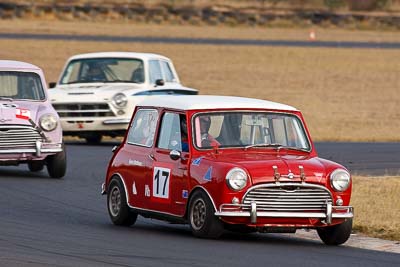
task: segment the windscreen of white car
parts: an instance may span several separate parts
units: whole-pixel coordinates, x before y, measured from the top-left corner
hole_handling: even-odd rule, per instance
[[[38,74],[29,72],[4,71],[0,71],[0,100],[7,100],[5,99],[14,100],[34,100],[38,101],[41,100],[45,100],[45,95],[40,77]]]
[[[143,61],[139,59],[115,58],[92,58],[88,59],[78,59],[70,61],[63,74],[61,79],[60,84],[86,83],[101,82],[110,82],[139,83],[144,83],[145,79],[144,74]]]
[[[310,145],[302,123],[298,117],[292,114],[264,112],[249,112],[229,112],[207,113],[201,113],[195,116],[192,121],[194,130],[194,142],[195,146],[201,149],[217,146],[221,148],[238,147],[243,147],[247,149],[255,147],[260,148],[278,148],[276,149],[287,148],[305,151],[310,151]]]

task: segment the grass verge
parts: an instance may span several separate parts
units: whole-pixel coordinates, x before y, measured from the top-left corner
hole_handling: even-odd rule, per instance
[[[355,215],[353,229],[369,236],[400,241],[400,177],[353,177],[353,193],[351,203],[354,207],[355,211]]]
[[[56,81],[67,58],[78,53],[105,51],[122,51],[153,52],[165,55],[172,59],[184,84],[199,89],[202,94],[233,95],[260,98],[292,105],[302,110],[314,141],[400,141],[400,111],[398,107],[400,82],[400,71],[399,50],[312,48],[243,46],[227,46],[134,43],[16,40],[1,39],[0,44],[0,58],[26,61],[38,65],[44,69],[48,81]],[[281,39],[297,38],[305,30],[265,30],[259,29],[216,27],[197,27],[118,24],[106,23],[94,30],[94,24],[57,22],[53,25],[46,22],[28,23],[15,20],[12,31],[16,32],[81,33],[101,34],[134,35],[145,34],[155,36],[161,35],[176,36],[192,32],[188,37],[205,37],[208,30],[209,37],[220,36],[226,38],[236,37],[247,34],[241,38],[274,38],[279,35]],[[332,30],[332,38],[343,41],[343,34],[350,38],[351,32]],[[366,40],[378,33],[355,32],[354,39]],[[9,22],[0,21],[0,31],[10,31]],[[392,40],[391,34],[383,34],[381,40]]]

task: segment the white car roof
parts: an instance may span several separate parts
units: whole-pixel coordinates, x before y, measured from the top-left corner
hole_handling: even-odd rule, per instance
[[[125,52],[98,52],[96,53],[92,53],[80,54],[70,57],[69,60],[81,59],[90,58],[134,58],[138,59],[147,60],[157,58],[159,58],[170,61],[170,59],[164,56],[157,54],[149,53],[145,53]]]
[[[24,62],[19,61],[7,60],[0,60],[0,69],[25,69],[36,70],[41,70],[40,68],[32,64]]]
[[[187,96],[182,96],[156,96],[147,98],[138,104],[138,106],[172,108],[170,109],[189,110],[214,109],[265,109],[293,111],[299,111],[295,108],[287,105],[269,101],[257,99],[240,97],[207,95]]]

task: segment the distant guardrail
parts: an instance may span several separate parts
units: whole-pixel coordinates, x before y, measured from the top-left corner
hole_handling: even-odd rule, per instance
[[[94,21],[115,20],[160,23],[169,22],[174,23],[199,25],[203,24],[216,25],[221,24],[232,25],[257,25],[261,26],[276,25],[283,21],[305,26],[312,24],[317,25],[321,25],[332,24],[341,27],[345,27],[349,25],[359,24],[363,27],[387,27],[400,29],[400,13],[376,12],[332,12],[321,10],[287,9],[273,9],[254,7],[242,8],[238,8],[226,6],[207,6],[203,7],[187,6],[176,6],[168,4],[164,4],[155,6],[149,6],[134,3],[120,4],[102,3],[98,4],[88,3],[34,3],[30,2],[24,3],[0,2],[0,19],[25,18],[37,18],[67,20],[85,20]]]

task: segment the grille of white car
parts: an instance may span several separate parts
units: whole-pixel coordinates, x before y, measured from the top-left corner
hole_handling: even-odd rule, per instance
[[[327,202],[332,203],[331,193],[325,188],[321,186],[308,184],[293,184],[282,184],[280,185],[272,184],[256,186],[246,194],[243,200],[243,204],[246,204],[244,209],[250,209],[250,203],[255,202],[257,206],[257,211],[290,212],[315,211],[325,211]]]
[[[0,149],[26,148],[34,148],[37,140],[43,141],[38,131],[31,127],[27,126],[6,125],[4,126],[0,126]]]
[[[110,107],[107,103],[78,103],[58,104],[54,103],[53,106],[58,113],[60,117],[106,117],[115,116]]]

